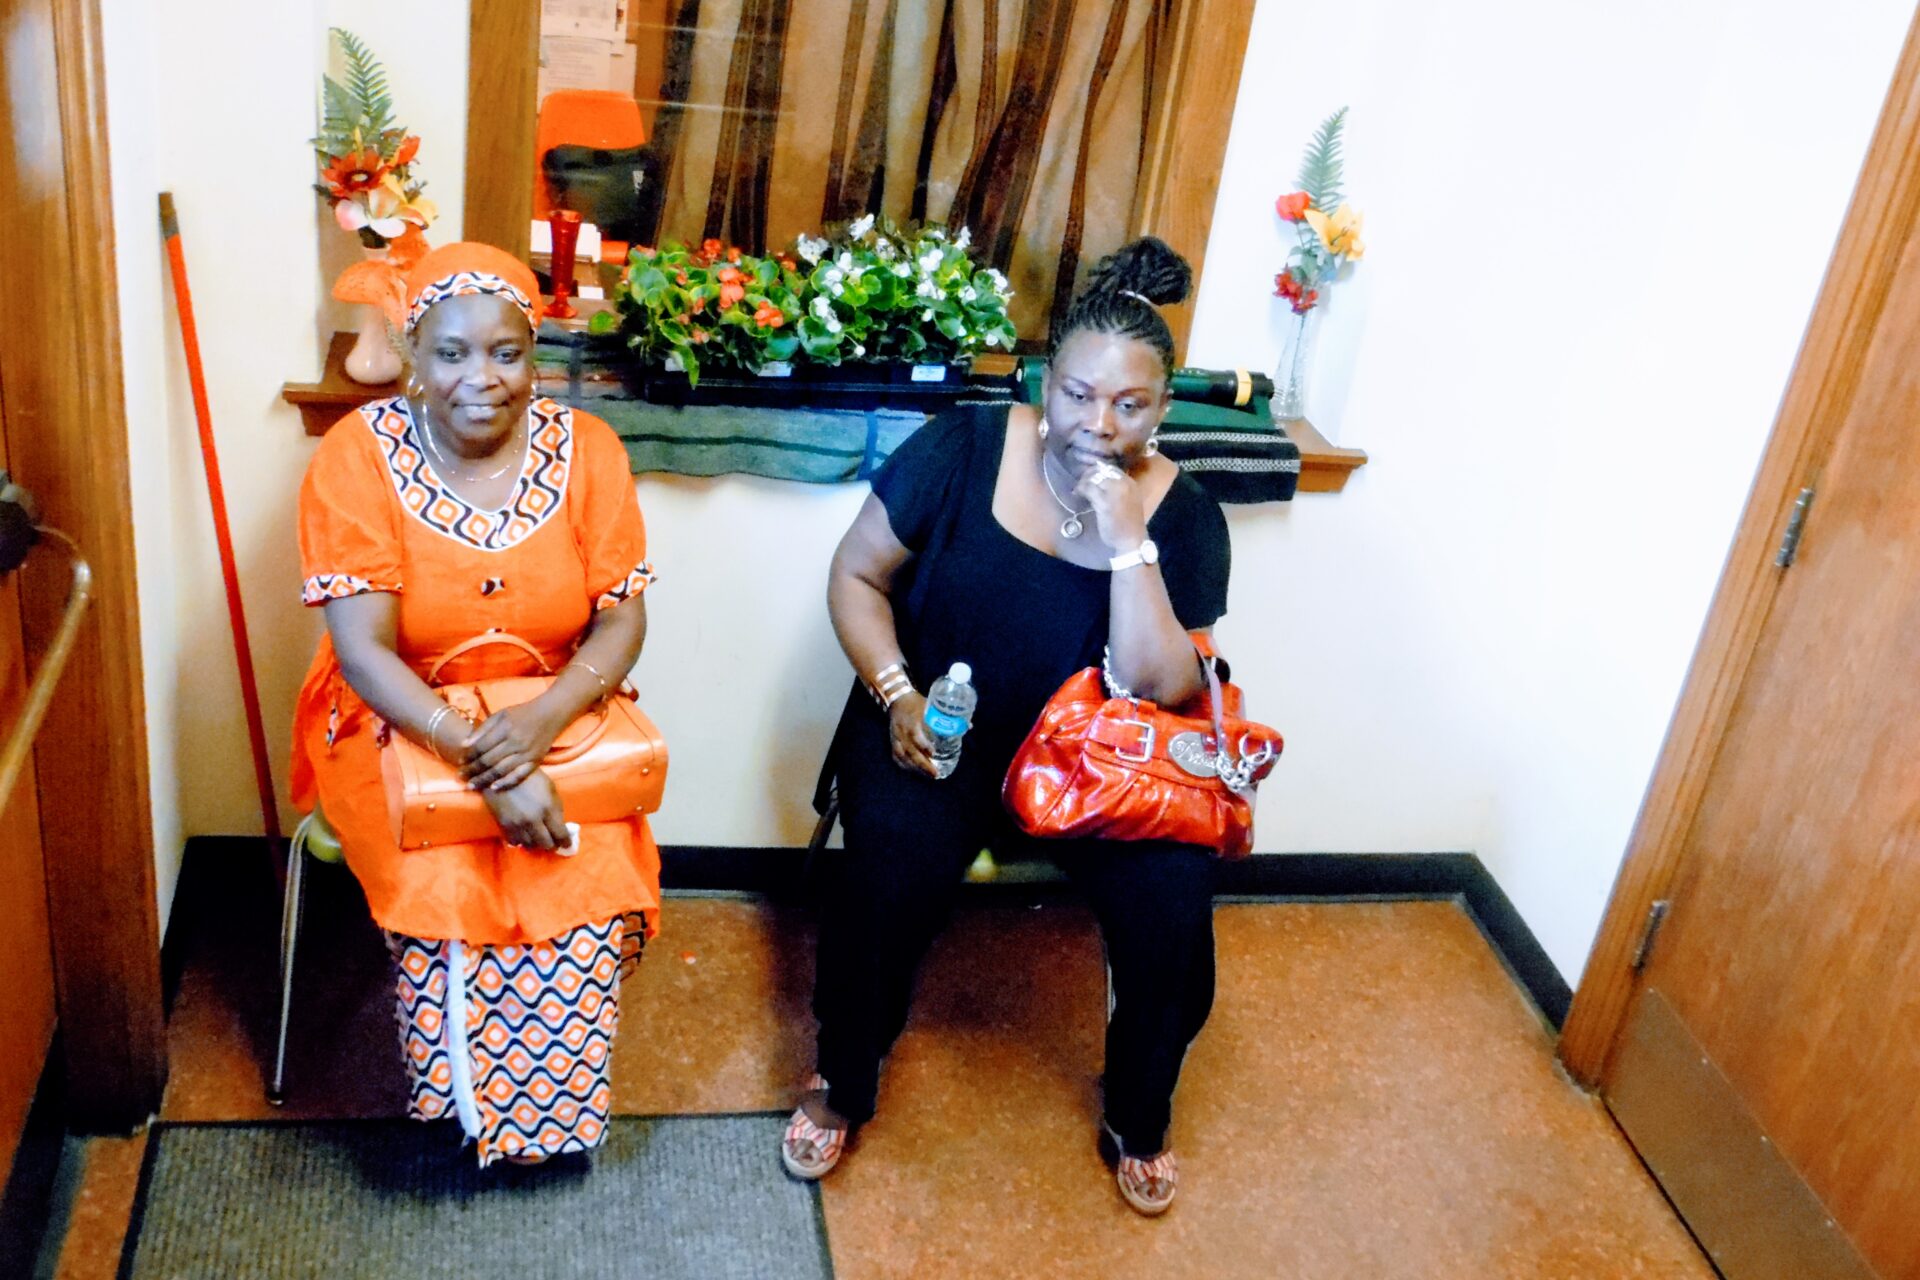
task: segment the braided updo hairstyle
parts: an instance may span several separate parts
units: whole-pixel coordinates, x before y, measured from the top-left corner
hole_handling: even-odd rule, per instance
[[[1145,342],[1159,354],[1169,374],[1175,365],[1173,335],[1157,307],[1185,301],[1192,287],[1192,273],[1189,264],[1178,252],[1156,237],[1148,236],[1133,241],[1096,263],[1085,284],[1051,332],[1048,354],[1050,362],[1069,338],[1082,331],[1112,334]]]

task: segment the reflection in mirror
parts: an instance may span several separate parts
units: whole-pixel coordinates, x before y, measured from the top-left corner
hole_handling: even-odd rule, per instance
[[[556,203],[579,210],[612,240],[642,243],[713,238],[757,252],[868,212],[970,228],[977,257],[1008,272],[1017,293],[1013,317],[1022,335],[1038,339],[1067,302],[1081,269],[1126,240],[1141,214],[1135,207],[1155,112],[1184,0],[542,0],[533,210],[538,220]]]

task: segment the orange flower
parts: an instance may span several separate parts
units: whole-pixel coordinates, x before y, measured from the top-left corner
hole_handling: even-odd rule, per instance
[[[736,283],[722,283],[718,302],[723,310],[743,300],[746,291],[743,285]]]
[[[692,341],[696,344],[703,344],[707,342],[709,336],[707,331],[695,328],[692,333]]]
[[[1300,191],[1280,196],[1276,202],[1276,211],[1282,219],[1291,222],[1299,221],[1310,206],[1311,198],[1307,192]]]
[[[729,247],[726,252],[726,258],[731,263],[736,263],[740,261],[743,255],[741,250],[736,247]]]
[[[402,140],[390,164],[394,168],[404,167],[411,163],[417,154],[420,146],[421,139],[415,135],[408,135]]]
[[[781,309],[769,301],[763,301],[756,310],[754,318],[759,327],[770,329],[776,329],[783,326],[785,322],[785,316]]]
[[[702,256],[710,261],[720,256],[724,248],[723,242],[715,238],[707,238],[702,241],[700,252]]]
[[[376,150],[368,149],[333,158],[332,164],[323,170],[322,176],[334,198],[339,199],[378,187],[386,175],[387,169]]]
[[[744,278],[743,274],[735,267],[730,266],[721,268],[716,274],[716,278],[724,285],[740,283]]]

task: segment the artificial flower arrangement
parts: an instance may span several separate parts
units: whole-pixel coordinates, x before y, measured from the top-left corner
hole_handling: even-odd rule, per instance
[[[1298,178],[1298,190],[1279,196],[1275,209],[1281,219],[1294,227],[1297,241],[1283,270],[1276,275],[1274,295],[1288,302],[1295,314],[1304,315],[1320,301],[1322,291],[1344,265],[1361,260],[1365,249],[1360,237],[1362,218],[1343,198],[1342,132],[1347,111],[1344,107],[1323,121],[1306,151]]]
[[[319,158],[320,181],[315,188],[328,200],[338,225],[357,234],[365,248],[378,249],[392,246],[403,263],[425,252],[424,230],[438,216],[434,204],[423,196],[424,184],[411,173],[421,140],[395,122],[386,72],[365,44],[345,29],[333,28],[345,62],[344,82],[322,75],[323,109],[320,134],[311,141]]]
[[[674,359],[696,386],[702,366],[747,370],[787,361],[829,366],[845,363],[949,363],[989,347],[1011,348],[1016,335],[1006,311],[1012,292],[1003,273],[974,263],[966,229],[951,235],[942,227],[904,228],[868,214],[822,238],[799,236],[791,253],[755,258],[710,239],[695,250],[674,242],[633,250],[613,294],[620,316],[602,312],[590,322],[594,333],[625,329],[630,347],[647,363]]]

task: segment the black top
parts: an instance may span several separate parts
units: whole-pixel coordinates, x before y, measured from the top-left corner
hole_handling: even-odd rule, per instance
[[[1110,572],[1064,562],[1020,540],[1001,525],[991,511],[1009,418],[1006,406],[981,406],[942,413],[907,439],[872,478],[873,492],[884,505],[895,537],[915,554],[895,576],[891,597],[900,644],[916,686],[925,690],[957,660],[970,663],[979,704],[965,750],[1009,761],[1049,698],[1074,671],[1101,663],[1109,626]],[[1160,551],[1159,565],[1176,618],[1189,630],[1212,626],[1225,612],[1230,562],[1228,531],[1218,504],[1191,477],[1180,473],[1149,520],[1148,532]],[[879,716],[878,707],[857,683],[840,728],[845,734],[849,715]]]

